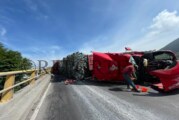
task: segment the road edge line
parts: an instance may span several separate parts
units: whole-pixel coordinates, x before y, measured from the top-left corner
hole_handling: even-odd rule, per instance
[[[44,101],[48,91],[51,85],[51,84],[50,82],[45,92],[42,97],[42,98],[34,111],[33,115],[31,116],[30,120],[35,120],[37,116],[42,104]]]

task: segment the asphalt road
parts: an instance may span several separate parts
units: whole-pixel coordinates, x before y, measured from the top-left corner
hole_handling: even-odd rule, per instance
[[[57,81],[53,81],[50,87],[37,115],[36,120],[179,120],[179,90],[173,92],[169,94],[162,94],[150,89],[148,93],[144,93],[128,92],[125,88],[127,86],[117,84],[107,83],[101,82],[103,83],[95,82],[78,82],[74,84],[70,85],[65,85],[64,82]]]

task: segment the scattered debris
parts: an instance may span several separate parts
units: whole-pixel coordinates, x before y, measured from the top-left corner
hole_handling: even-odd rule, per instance
[[[67,79],[64,81],[65,85],[72,84],[74,84],[76,81],[77,80]]]
[[[142,92],[148,92],[149,88],[143,86],[137,85],[136,84],[136,88]]]

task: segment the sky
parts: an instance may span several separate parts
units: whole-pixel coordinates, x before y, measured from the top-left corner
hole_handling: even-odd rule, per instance
[[[7,48],[21,52],[23,56],[33,60],[52,60],[61,59],[69,54],[79,51],[88,54],[92,51],[109,52],[124,52],[124,47],[129,47],[133,50],[158,50],[179,37],[179,0],[0,0],[0,42],[4,44]]]

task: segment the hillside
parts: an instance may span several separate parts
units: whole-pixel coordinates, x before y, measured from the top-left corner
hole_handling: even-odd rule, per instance
[[[179,57],[179,38],[175,40],[167,45],[160,50],[171,50],[176,53],[178,59]]]

